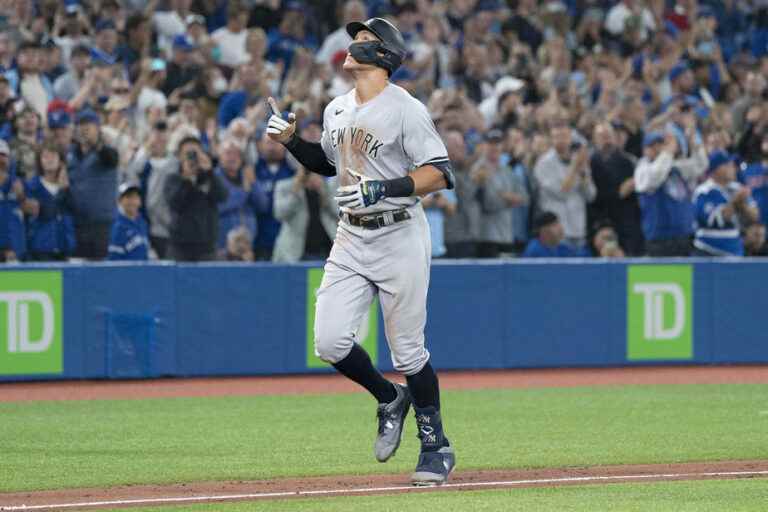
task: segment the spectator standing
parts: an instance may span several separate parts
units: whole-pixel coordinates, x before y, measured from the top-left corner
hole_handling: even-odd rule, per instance
[[[227,22],[226,26],[218,29],[211,34],[211,38],[218,46],[220,54],[219,60],[219,64],[229,68],[233,70],[240,65],[250,60],[246,50],[248,11],[237,3],[234,2],[229,5],[227,12]]]
[[[511,252],[513,241],[513,208],[528,204],[528,196],[519,192],[513,175],[509,169],[501,164],[503,134],[498,129],[492,129],[485,133],[481,159],[473,166],[471,173],[478,187],[478,197],[482,214],[480,230],[480,243],[478,249],[478,257],[493,258],[504,252]]]
[[[455,192],[457,200],[456,213],[446,218],[444,227],[446,250],[446,257],[453,258],[472,258],[476,256],[481,224],[481,210],[477,195],[478,187],[470,172],[470,159],[468,158],[466,145],[463,134],[456,130],[450,130],[443,135],[455,178]]]
[[[59,152],[66,155],[73,143],[74,135],[74,130],[72,121],[74,113],[66,107],[62,108],[57,108],[49,111],[48,116],[48,125],[51,135],[51,139],[56,146]],[[51,105],[55,104],[57,100],[54,100]]]
[[[766,80],[762,73],[755,71],[751,71],[747,73],[744,85],[744,94],[732,104],[731,110],[733,121],[733,129],[737,136],[741,135],[745,129],[746,119],[746,114],[750,108],[764,101],[763,95],[766,89]]]
[[[560,222],[556,214],[552,212],[545,211],[537,215],[534,221],[533,226],[535,237],[529,241],[521,257],[530,258],[553,258],[570,257],[584,255],[581,249],[582,254],[576,252],[571,245],[564,242],[564,227]]]
[[[316,62],[330,66],[332,58],[337,52],[342,51],[346,52],[348,47],[352,40],[346,30],[346,24],[356,21],[363,22],[366,18],[366,9],[364,4],[359,0],[347,0],[344,4],[342,18],[339,28],[330,33],[324,40],[320,48],[315,57]]]
[[[583,143],[573,141],[572,130],[567,124],[556,123],[551,127],[550,132],[553,147],[543,154],[536,162],[533,173],[537,190],[537,204],[540,211],[550,211],[556,214],[563,224],[566,243],[570,244],[576,251],[585,246],[587,233],[587,204],[595,199],[597,193],[589,166],[589,155],[587,147]]]
[[[766,242],[766,228],[764,224],[758,222],[754,222],[746,226],[743,236],[745,252],[745,256],[754,257],[768,257],[768,242]]]
[[[94,27],[95,31],[94,44],[91,50],[94,61],[100,61],[110,65],[117,63],[118,57],[117,51],[118,35],[114,21],[109,19],[102,19],[97,22]]]
[[[430,255],[434,258],[444,257],[447,252],[445,241],[445,219],[455,215],[457,206],[457,200],[455,191],[446,189],[439,192],[436,192],[422,198],[422,203],[430,230],[431,246],[432,250]]]
[[[40,146],[39,137],[41,124],[39,115],[32,107],[26,107],[16,116],[15,123],[15,136],[10,142],[11,155],[16,165],[16,173],[25,181],[34,177],[37,171],[37,160]]]
[[[168,250],[171,224],[171,210],[165,190],[165,185],[169,176],[178,172],[179,162],[168,151],[168,125],[163,121],[158,121],[154,125],[146,143],[137,151],[127,168],[127,181],[138,182],[141,192],[142,216],[149,221],[151,246],[159,259],[166,259]]]
[[[696,189],[693,200],[697,227],[695,235],[693,255],[702,256],[744,256],[743,242],[741,238],[740,226],[758,221],[758,210],[748,188],[741,185],[736,181],[736,172],[734,164],[734,157],[722,151],[717,151],[710,156],[707,172],[709,178]]]
[[[742,172],[740,177],[744,184],[751,190],[752,196],[758,207],[760,222],[764,225],[768,224],[768,131],[763,136],[761,142],[759,160],[751,163],[746,166]]]
[[[75,47],[72,51],[70,61],[69,70],[61,76],[57,78],[53,85],[55,97],[68,101],[72,100],[80,90],[86,77],[86,73],[91,65],[91,53],[88,47],[81,45]]]
[[[171,59],[167,66],[166,76],[162,88],[162,92],[169,98],[177,89],[185,86],[194,80],[202,73],[202,69],[198,65],[194,58],[197,47],[185,34],[174,37],[172,46],[173,50]]]
[[[26,196],[39,204],[37,215],[27,215],[28,259],[32,261],[63,261],[73,254],[75,249],[75,232],[72,211],[73,206],[65,160],[55,142],[49,141],[42,145],[38,159],[38,174],[28,181],[26,187]]]
[[[77,141],[72,147],[67,156],[68,172],[74,209],[75,227],[77,243],[76,256],[89,259],[102,259],[106,257],[110,230],[115,214],[115,199],[117,192],[117,171],[118,155],[116,150],[103,142],[101,138],[99,115],[87,108],[76,115],[77,133]]]
[[[199,140],[195,138],[188,138],[181,141],[178,148],[179,172],[166,177],[165,192],[171,211],[169,257],[177,261],[210,261],[216,259],[216,247],[219,223],[218,212],[218,203],[225,201],[227,197],[227,190],[213,171],[211,156],[204,152]]]
[[[634,190],[634,170],[637,162],[633,157],[619,148],[616,143],[616,133],[609,123],[602,122],[596,126],[593,133],[593,139],[595,150],[590,160],[590,166],[597,193],[595,200],[590,206],[589,216],[593,221],[607,218],[616,229],[622,248],[631,255],[638,256],[644,253],[640,208]]]
[[[280,222],[274,215],[274,204],[275,186],[278,181],[293,177],[295,171],[286,158],[286,151],[283,145],[270,139],[265,132],[259,143],[259,159],[256,165],[256,177],[268,200],[268,205],[265,211],[257,215],[258,234],[254,240],[254,253],[257,260],[271,260],[275,242],[280,230]]]
[[[676,159],[678,149],[677,138],[672,134],[664,134],[660,132],[648,132],[644,138],[644,155],[638,163],[634,173],[635,189],[639,195],[643,230],[648,255],[656,257],[677,256],[686,256],[690,255],[694,219],[691,198],[691,184],[706,170],[707,158],[702,146],[696,147],[692,158]]]
[[[220,128],[227,128],[230,122],[235,118],[244,116],[248,107],[255,105],[258,101],[263,101],[262,90],[261,91],[262,82],[256,66],[250,63],[240,66],[238,75],[239,79],[239,84],[235,84],[237,87],[222,97],[219,107],[218,114],[218,122]]]
[[[526,165],[527,141],[522,131],[516,128],[512,128],[507,131],[506,141],[507,145],[505,156],[509,158],[506,164],[510,169],[513,177],[514,191],[522,196],[530,198],[529,170]],[[530,200],[524,204],[513,208],[513,248],[516,253],[522,252],[527,244],[529,237]]]
[[[10,151],[6,142],[0,139],[0,261],[9,262],[19,261],[24,257],[26,250],[26,245],[22,206],[25,200],[25,194],[22,180],[10,172]]]
[[[257,234],[256,212],[266,212],[268,200],[258,183],[253,168],[245,166],[242,149],[234,142],[226,139],[219,148],[219,164],[215,170],[215,174],[220,178],[221,182],[228,192],[226,201],[219,203],[219,229],[217,246],[219,250],[225,251],[228,233],[232,230],[244,225],[253,238]]]
[[[111,230],[108,259],[114,261],[140,261],[149,259],[149,244],[147,223],[140,213],[141,205],[141,193],[139,184],[127,182],[120,185],[118,196],[118,212]]]
[[[53,87],[50,81],[42,72],[43,50],[39,43],[33,42],[25,42],[20,45],[17,57],[17,67],[7,72],[6,76],[17,96],[25,101],[41,118],[47,115],[47,105],[54,98]]]
[[[338,224],[338,208],[333,198],[337,182],[335,178],[327,179],[320,175],[306,171],[303,167],[299,167],[294,177],[277,181],[275,185],[274,198],[274,216],[280,223],[280,230],[274,246],[272,261],[278,263],[290,263],[302,260],[325,260],[329,255]]]

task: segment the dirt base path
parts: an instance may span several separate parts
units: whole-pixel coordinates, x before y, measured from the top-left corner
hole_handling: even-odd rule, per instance
[[[618,466],[525,470],[461,471],[453,474],[449,484],[435,488],[419,488],[410,486],[406,475],[342,476],[243,482],[208,482],[163,486],[150,485],[117,487],[108,489],[82,489],[25,493],[0,494],[0,511],[33,510],[84,510],[140,506],[245,501],[361,495],[374,495],[413,492],[438,492],[527,487],[683,480],[750,478],[768,478],[768,461],[724,461],[717,462],[652,465]]]
[[[0,494],[0,511],[33,510],[83,510],[140,506],[316,497],[482,489],[629,482],[740,478],[768,478],[768,460],[652,465],[555,468],[528,470],[460,471],[452,475],[450,483],[439,488],[415,488],[410,486],[407,475],[386,475],[340,476],[243,482],[200,482],[167,486],[151,485],[117,487],[105,489],[80,489]],[[84,381],[17,383],[0,383],[0,402],[39,400],[133,399],[161,397],[361,392],[356,385],[337,375],[240,378],[165,379],[138,381]],[[768,383],[768,366],[665,367],[523,370],[468,372],[440,372],[441,388],[446,389],[519,388],[661,384]]]
[[[0,402],[36,400],[122,399],[210,396],[240,396],[270,394],[312,394],[358,392],[362,389],[344,377],[334,374],[295,376],[170,379],[127,381],[79,381],[0,383]],[[497,370],[487,371],[440,371],[441,389],[524,388],[617,385],[674,384],[768,383],[768,366],[665,366],[661,367],[550,369]],[[390,377],[402,380],[400,376],[390,375]]]

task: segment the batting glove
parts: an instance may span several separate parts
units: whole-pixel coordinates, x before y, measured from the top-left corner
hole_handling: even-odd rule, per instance
[[[295,133],[295,115],[289,112],[287,120],[282,118],[281,113],[274,99],[270,96],[268,103],[273,113],[273,115],[268,119],[267,132],[268,136],[274,140],[283,144],[289,142]]]
[[[371,180],[365,180],[357,184],[340,187],[337,192],[334,198],[341,209],[355,210],[368,207],[376,203],[385,196],[385,189],[384,185],[381,181]]]

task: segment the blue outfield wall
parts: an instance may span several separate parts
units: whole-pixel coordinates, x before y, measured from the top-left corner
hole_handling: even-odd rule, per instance
[[[426,335],[434,366],[443,369],[464,369],[662,364],[768,363],[768,339],[763,322],[768,310],[768,260],[637,260],[616,262],[586,261],[436,262],[432,268]],[[99,378],[307,373],[326,370],[311,360],[311,331],[308,327],[309,275],[317,265],[276,266],[267,264],[106,264],[5,266],[0,271],[0,380]],[[381,318],[364,326],[373,330],[379,368],[392,369]],[[60,280],[61,298],[55,291]]]

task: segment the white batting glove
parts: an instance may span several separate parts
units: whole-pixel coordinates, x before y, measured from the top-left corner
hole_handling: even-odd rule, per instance
[[[274,98],[270,97],[268,102],[273,113],[273,115],[269,118],[266,133],[272,139],[283,144],[287,143],[293,136],[295,132],[295,116],[293,113],[289,113],[288,120],[284,120]]]
[[[358,209],[365,208],[374,204],[384,197],[384,187],[382,182],[371,179],[351,169],[347,168],[347,172],[359,182],[355,184],[339,187],[339,188],[334,198],[342,211],[348,212]]]

